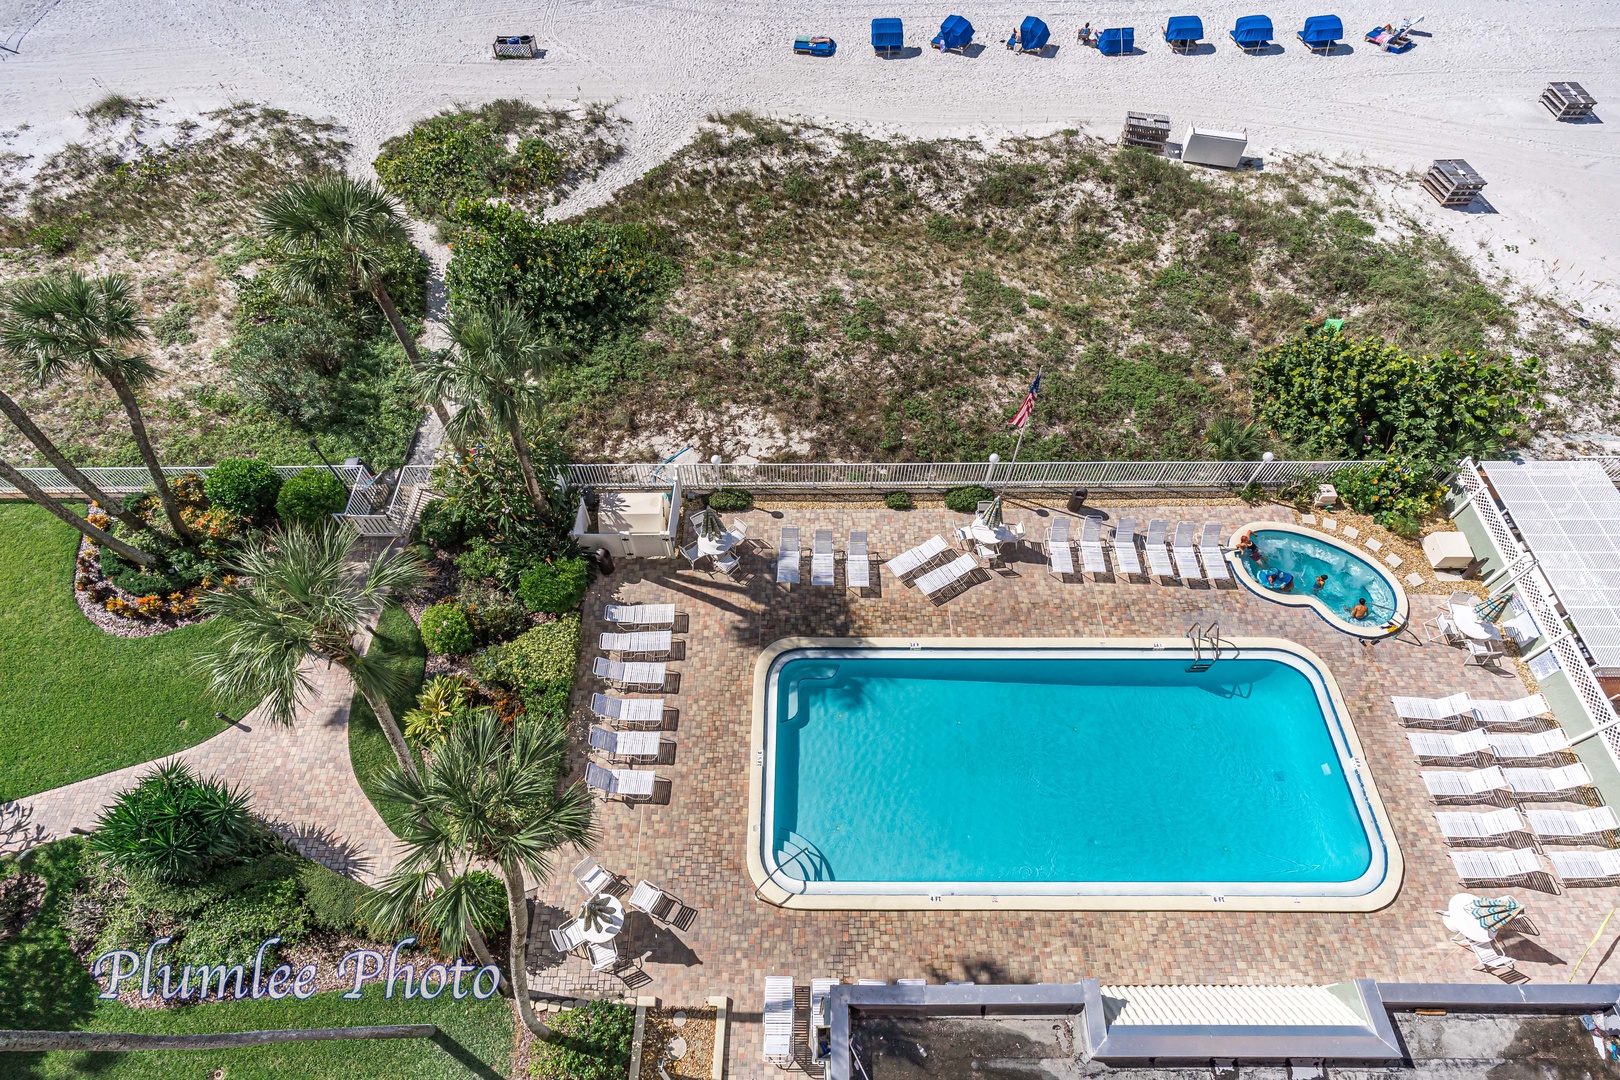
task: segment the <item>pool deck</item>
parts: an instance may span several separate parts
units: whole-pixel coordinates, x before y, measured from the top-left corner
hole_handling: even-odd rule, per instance
[[[1539,935],[1504,940],[1520,969],[1536,982],[1563,982],[1620,892],[1582,887],[1557,895],[1544,886],[1465,890],[1457,881],[1406,738],[1389,704],[1391,694],[1515,698],[1525,691],[1510,665],[1497,671],[1465,666],[1465,654],[1410,634],[1367,644],[1333,629],[1312,611],[1275,605],[1243,589],[1059,581],[1035,547],[1050,519],[1025,505],[1008,505],[1006,520],[1025,522],[1029,540],[1012,564],[938,607],[882,571],[878,597],[811,585],[807,556],[801,586],[778,588],[770,557],[748,555],[741,580],[707,576],[671,562],[628,562],[592,588],[585,605],[585,648],[573,704],[582,737],[595,681],[589,673],[605,602],[674,602],[682,614],[677,635],[673,760],[656,766],[664,779],[654,803],[601,805],[598,858],[611,871],[665,887],[697,911],[687,929],[658,928],[634,913],[620,941],[621,953],[640,957],[649,982],[630,992],[696,1006],[713,994],[733,999],[729,1075],[742,1080],[772,1071],[759,1063],[762,979],[789,974],[802,989],[814,977],[1068,983],[1090,975],[1112,983],[1331,983],[1358,976],[1400,981],[1495,982],[1474,969],[1472,954],[1450,942],[1437,914],[1458,891],[1514,895],[1526,904]],[[756,660],[764,647],[783,637],[1181,637],[1191,624],[1213,621],[1229,636],[1282,637],[1310,648],[1328,664],[1342,691],[1405,859],[1405,883],[1392,905],[1371,913],[846,911],[786,910],[757,901],[745,862],[751,701]],[[859,510],[830,506],[743,514],[750,536],[773,546],[781,525],[797,525],[807,546],[815,528],[832,528],[841,551],[850,528],[867,529],[875,561],[885,559],[969,520],[944,510]],[[543,931],[569,918],[583,899],[562,855],[557,880],[537,892],[534,987],[563,995],[627,992],[623,982],[552,953]],[[1255,520],[1294,521],[1290,509],[1231,504],[1131,506],[1131,516],[1219,521],[1227,529]],[[1588,956],[1578,978],[1613,977],[1615,962],[1601,946]],[[1410,594],[1414,626],[1444,609],[1444,595]]]

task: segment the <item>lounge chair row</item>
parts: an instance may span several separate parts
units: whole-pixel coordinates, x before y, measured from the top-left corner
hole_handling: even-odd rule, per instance
[[[1437,811],[1435,815],[1446,843],[1493,840],[1527,833],[1544,843],[1586,843],[1611,838],[1620,828],[1620,821],[1612,807],[1606,805],[1582,810],[1532,809],[1521,810],[1510,808],[1484,812],[1454,811]]]
[[[1520,724],[1548,715],[1550,711],[1546,698],[1539,693],[1511,701],[1492,699],[1476,699],[1464,692],[1440,698],[1392,697],[1392,703],[1398,717],[1408,726],[1436,726],[1456,728],[1472,723],[1486,727]]]
[[[1332,50],[1344,36],[1342,21],[1336,15],[1318,15],[1307,18],[1296,36],[1310,51],[1327,53]],[[1228,37],[1243,51],[1252,52],[1268,49],[1275,35],[1272,20],[1265,15],[1249,15],[1237,19]],[[1205,33],[1201,18],[1195,16],[1174,16],[1163,27],[1163,39],[1177,53],[1188,54],[1197,52]],[[1110,27],[1098,31],[1094,38],[1088,36],[1089,25],[1080,35],[1081,44],[1095,44],[1102,55],[1128,55],[1134,52],[1134,27]],[[941,51],[960,50],[971,44],[975,32],[971,23],[960,15],[950,15],[930,43]],[[871,40],[875,53],[889,55],[903,48],[903,24],[899,18],[880,18],[872,21]],[[1049,41],[1049,30],[1040,19],[1026,19],[1007,47],[1019,45],[1022,51],[1035,51]]]
[[[799,527],[786,526],[781,529],[776,559],[776,583],[786,585],[795,585],[801,582],[803,556]],[[865,531],[853,530],[849,532],[845,555],[845,583],[847,588],[867,590],[870,586],[870,572],[871,556]],[[837,555],[832,529],[816,529],[813,536],[811,552],[812,569],[811,585],[830,587],[835,584]]]
[[[1104,544],[1113,552],[1115,573],[1124,580],[1139,576],[1168,580],[1221,582],[1232,578],[1221,543],[1221,525],[1214,523],[1179,522],[1172,536],[1167,520],[1150,519],[1140,552],[1137,546],[1137,519],[1121,517],[1110,540],[1103,540],[1101,519],[1087,516],[1078,542],[1071,540],[1071,518],[1059,516],[1050,525],[1046,546],[1050,572],[1065,577],[1075,572],[1072,543],[1080,554],[1082,572],[1093,577],[1109,572]],[[1147,569],[1144,573],[1139,555],[1146,558]]]
[[[596,692],[592,697],[592,712],[612,726],[592,725],[588,734],[589,748],[608,757],[608,766],[591,760],[586,767],[586,786],[604,798],[618,798],[630,801],[651,799],[658,777],[656,770],[621,767],[635,761],[657,761],[666,749],[661,733],[666,709],[665,697],[643,698],[615,697]],[[677,612],[674,604],[608,605],[604,611],[604,619],[623,628],[618,632],[603,632],[600,639],[602,650],[627,656],[668,655],[673,648],[672,635]],[[664,690],[669,678],[666,662],[617,660],[601,655],[592,663],[595,675],[619,690]]]
[[[1482,884],[1505,883],[1547,876],[1548,872],[1533,849],[1518,848],[1500,851],[1452,851],[1450,856],[1459,879],[1466,884]],[[1565,884],[1613,885],[1620,882],[1620,850],[1607,849],[1596,851],[1551,852],[1547,855],[1558,880]]]
[[[1440,772],[1426,771],[1421,774],[1427,789],[1437,803],[1468,803],[1489,802],[1504,795],[1566,798],[1593,787],[1592,777],[1584,764],[1576,763],[1553,768],[1505,768],[1494,765],[1476,769]]]
[[[1563,730],[1556,728],[1532,733],[1505,733],[1476,729],[1460,732],[1407,732],[1414,756],[1423,761],[1431,762],[1492,759],[1504,761],[1529,761],[1557,756],[1571,752],[1571,745]]]

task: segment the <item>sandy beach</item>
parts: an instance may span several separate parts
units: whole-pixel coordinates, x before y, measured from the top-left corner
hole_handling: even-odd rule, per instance
[[[946,10],[911,3],[792,5],[777,0],[616,3],[605,0],[550,0],[535,6],[490,0],[388,0],[342,3],[319,0],[5,0],[0,5],[0,58],[0,150],[35,154],[78,137],[83,123],[72,115],[111,91],[162,99],[181,112],[235,100],[260,101],[343,123],[355,145],[354,167],[365,169],[381,140],[445,106],[517,95],[539,102],[609,101],[629,120],[627,153],[563,209],[599,202],[682,145],[706,115],[738,109],[848,123],[883,132],[987,136],[1075,127],[1114,139],[1127,109],[1167,112],[1177,140],[1189,124],[1247,132],[1254,156],[1307,152],[1414,173],[1438,157],[1465,157],[1487,180],[1487,211],[1442,211],[1414,184],[1397,185],[1393,197],[1445,231],[1482,266],[1540,292],[1553,291],[1601,319],[1620,308],[1620,59],[1620,5],[1596,0],[1468,3],[1442,0],[1417,8],[1340,6],[1348,45],[1329,58],[1309,54],[1293,35],[1313,9],[1270,9],[1282,51],[1253,57],[1237,50],[1224,33],[1243,9],[1198,9],[1213,49],[1196,56],[1173,56],[1158,33],[1171,8],[1157,4],[1059,5],[1033,9],[1051,24],[1057,54],[1046,58],[1011,54],[1000,43],[1027,10],[995,4],[965,9],[984,47],[976,56],[943,55],[926,46]],[[1581,81],[1610,121],[1561,125],[1536,101],[1543,86],[1554,79]],[[1135,26],[1138,55],[1110,59],[1075,43],[1075,30],[1085,23]],[[1416,49],[1396,57],[1363,42],[1366,28],[1424,14]],[[867,45],[872,16],[904,17],[911,56],[885,61]],[[488,45],[495,33],[533,33],[545,56],[533,61],[494,62]],[[788,47],[795,32],[831,33],[841,45],[829,61],[794,56]]]

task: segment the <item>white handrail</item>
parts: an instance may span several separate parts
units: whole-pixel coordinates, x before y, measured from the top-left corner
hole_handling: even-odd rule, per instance
[[[145,467],[87,467],[79,470],[89,480],[109,495],[135,494],[153,487],[151,475]],[[49,495],[72,497],[83,493],[56,469],[47,467],[37,468],[30,467],[17,470]],[[372,479],[364,466],[335,466],[336,471],[346,484],[353,486],[368,482]],[[166,466],[162,468],[166,477],[175,478],[190,472],[206,476],[213,466]],[[325,464],[308,465],[275,466],[276,471],[285,479],[307,469],[327,469]],[[21,494],[11,485],[0,480],[0,496]]]

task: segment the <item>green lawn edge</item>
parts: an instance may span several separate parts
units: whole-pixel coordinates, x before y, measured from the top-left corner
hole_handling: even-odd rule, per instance
[[[405,677],[402,688],[390,696],[390,704],[397,722],[413,706],[424,681],[426,649],[416,623],[399,603],[389,603],[380,615],[369,652]],[[400,833],[401,813],[393,806],[380,802],[376,794],[376,780],[396,766],[395,756],[369,704],[357,691],[351,701],[349,741],[352,768],[361,787],[391,830]]]

